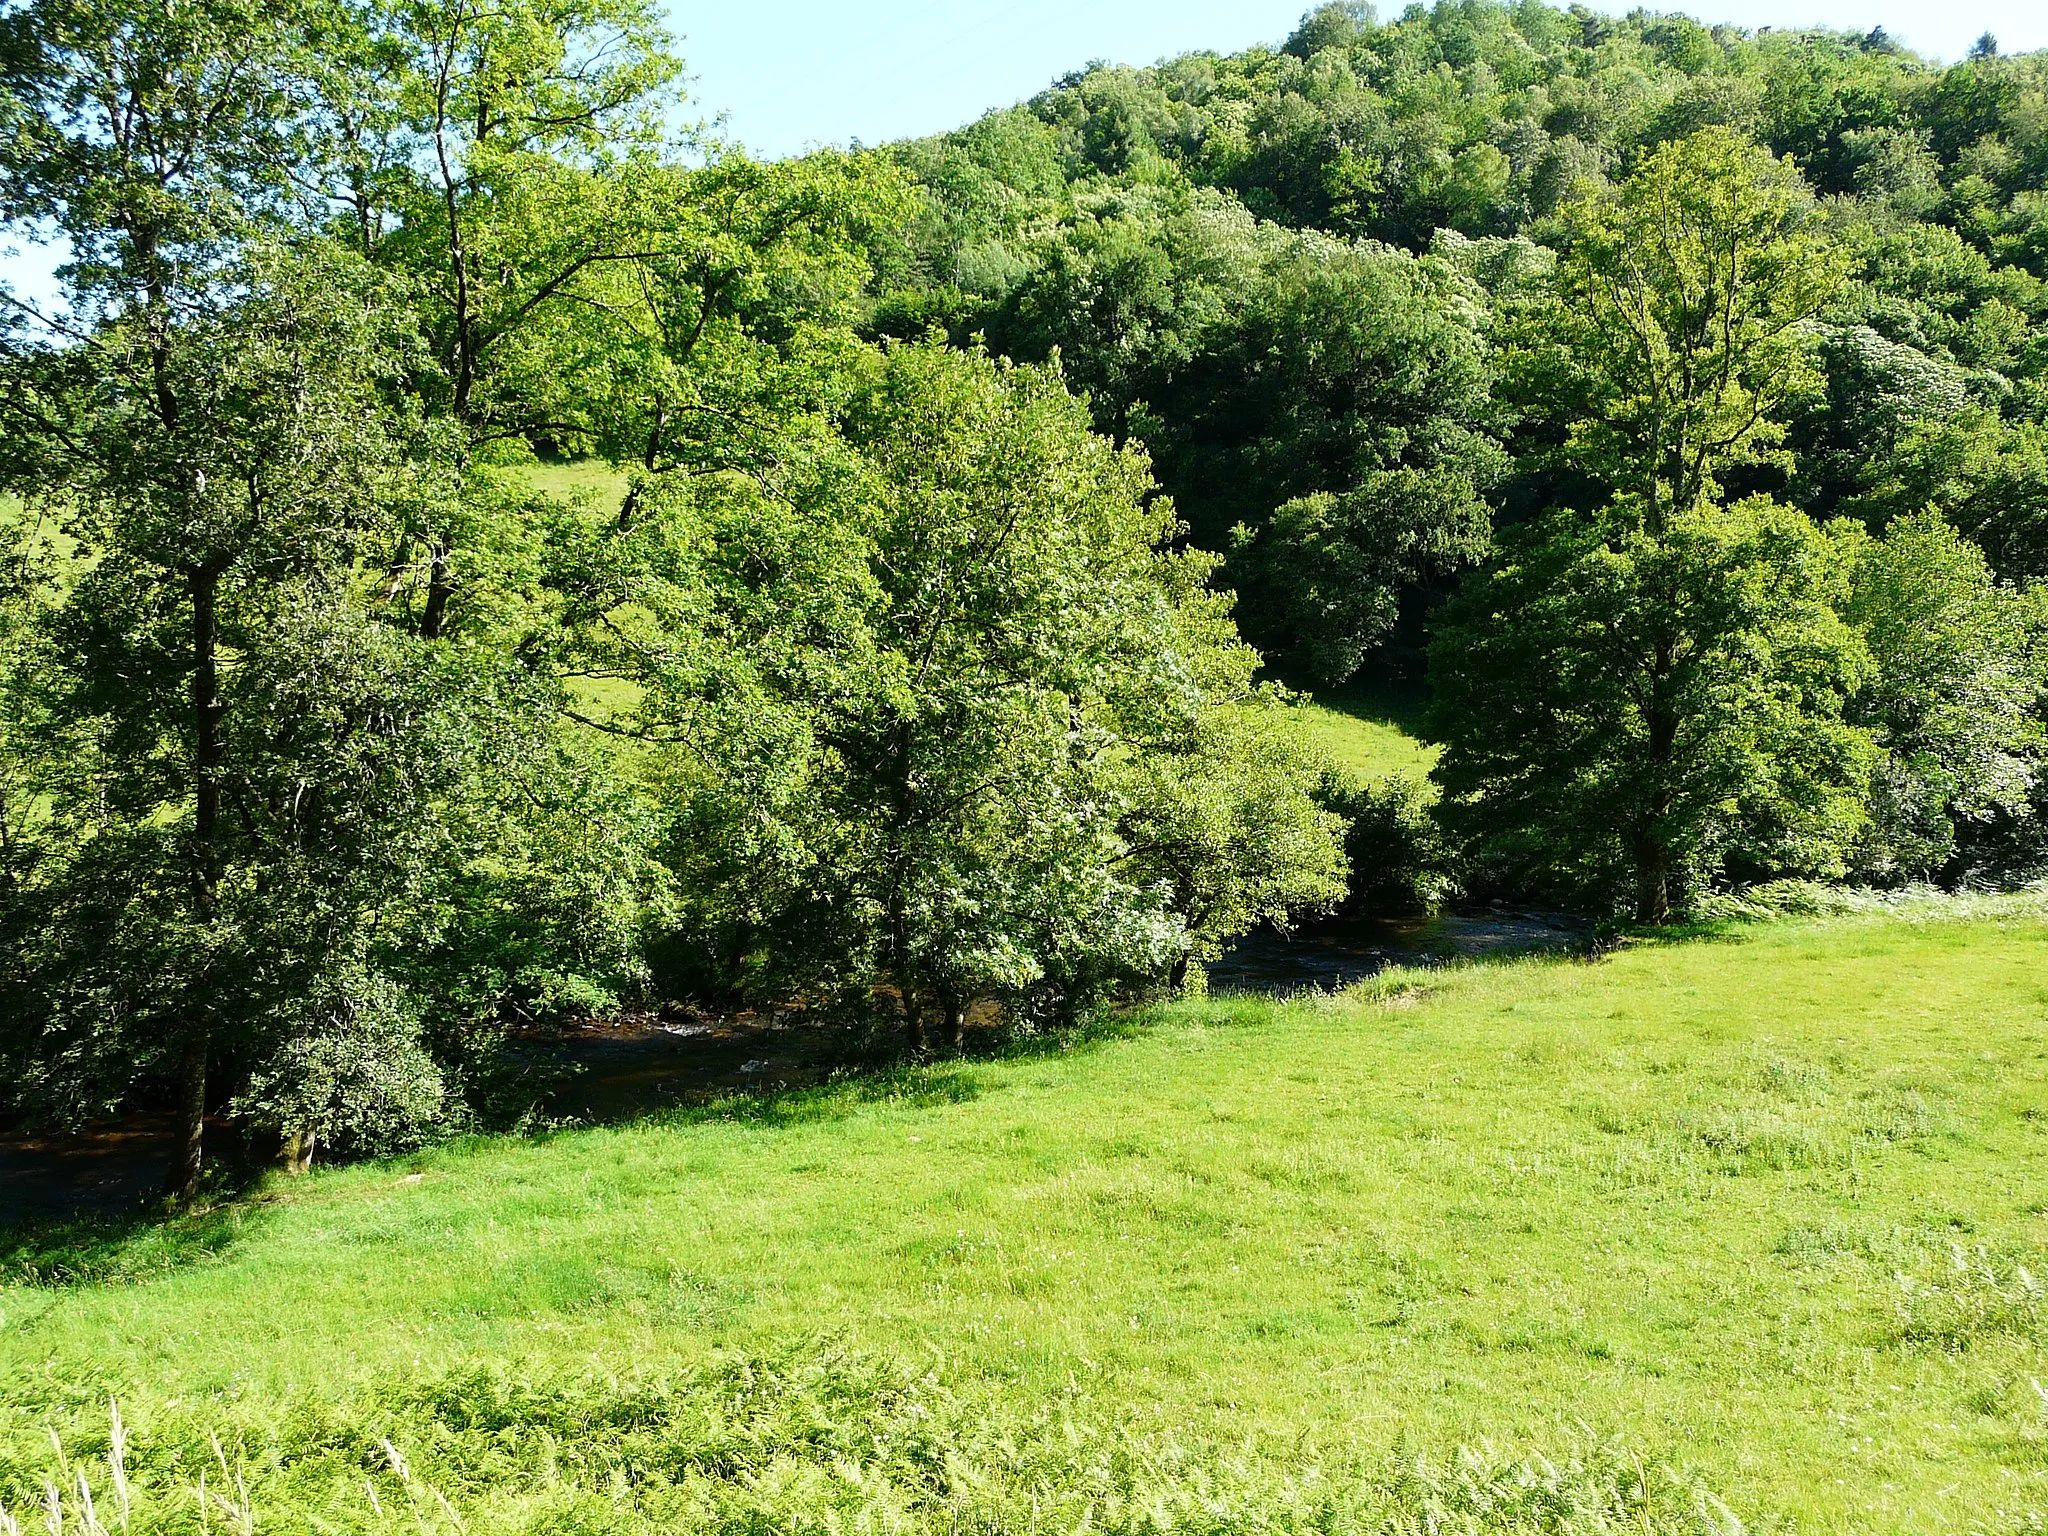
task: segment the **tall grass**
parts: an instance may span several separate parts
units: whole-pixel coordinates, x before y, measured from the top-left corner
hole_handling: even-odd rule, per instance
[[[692,1532],[1101,1533],[1105,1536],[1466,1533],[1736,1533],[1741,1522],[1697,1479],[1582,1434],[1549,1454],[1468,1446],[1442,1457],[1393,1451],[1330,1462],[1251,1442],[1220,1449],[1102,1424],[1086,1402],[1068,1402],[1022,1420],[954,1396],[936,1373],[831,1349],[774,1359],[730,1357],[681,1376],[530,1375],[482,1364],[344,1403],[303,1403],[257,1421],[232,1413],[162,1414],[153,1432],[133,1440],[115,1403],[99,1435],[51,1433],[40,1458],[9,1448],[0,1536],[130,1536],[173,1531],[526,1532]]]

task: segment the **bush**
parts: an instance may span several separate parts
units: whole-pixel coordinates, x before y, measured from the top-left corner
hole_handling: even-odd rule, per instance
[[[1350,866],[1350,885],[1342,910],[1348,915],[1401,914],[1432,910],[1460,893],[1452,850],[1432,814],[1426,790],[1399,775],[1377,784],[1363,783],[1334,772],[1326,776],[1318,796],[1324,808],[1347,820],[1346,851]]]

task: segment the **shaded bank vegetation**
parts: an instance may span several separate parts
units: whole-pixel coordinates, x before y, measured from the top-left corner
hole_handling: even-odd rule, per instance
[[[1282,47],[1085,73],[940,139],[768,164],[675,126],[680,60],[638,0],[499,7],[218,0],[173,9],[37,0],[0,13],[0,201],[11,224],[67,236],[61,304],[6,299],[0,378],[7,547],[0,587],[0,1101],[11,1116],[69,1121],[146,1100],[174,1105],[183,1129],[174,1192],[198,1189],[206,1115],[224,1113],[301,1168],[314,1153],[395,1150],[503,1116],[507,1030],[677,997],[893,1019],[915,1050],[954,1044],[977,1007],[1027,1030],[1177,987],[1237,934],[1337,908],[1433,904],[1459,888],[1660,924],[1728,891],[1778,879],[2012,881],[2039,873],[2043,396],[2045,67],[1983,46],[1944,70],[1871,36],[1710,32],[1685,19],[1450,3],[1382,24],[1358,5],[1318,9]],[[1427,651],[1434,783],[1362,778],[1333,762],[1289,688],[1420,682]]]

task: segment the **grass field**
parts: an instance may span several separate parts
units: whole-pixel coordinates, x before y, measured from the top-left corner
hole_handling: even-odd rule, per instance
[[[593,496],[610,511],[614,511],[627,486],[627,476],[600,460],[580,460],[564,463],[537,462],[524,466],[522,473],[536,488],[550,495],[567,499],[586,494]]]
[[[2048,1501],[2048,1313],[2048,925],[2033,906],[1781,922],[1703,941],[1414,977],[1333,1001],[1179,1004],[1090,1039],[617,1127],[446,1147],[399,1164],[336,1169],[214,1217],[84,1244],[17,1238],[0,1302],[0,1484],[18,1506],[45,1474],[85,1478],[111,1508],[108,1399],[119,1401],[135,1528],[193,1529],[203,1471],[217,1522],[285,1529],[586,1530],[1730,1530],[1705,1490],[1761,1531],[2036,1531]],[[50,1426],[75,1460],[55,1474]]]
[[[1435,762],[1439,749],[1417,739],[1421,703],[1418,692],[1356,684],[1317,696],[1301,708],[1311,741],[1337,764],[1365,783],[1378,783],[1397,776],[1421,785]]]

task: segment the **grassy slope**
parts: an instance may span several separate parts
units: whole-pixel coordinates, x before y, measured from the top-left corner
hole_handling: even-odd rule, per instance
[[[0,554],[16,548],[25,540],[32,544],[44,541],[61,557],[68,559],[75,550],[75,545],[65,532],[56,525],[57,520],[44,511],[33,511],[16,496],[0,494]]]
[[[1415,691],[1353,683],[1300,706],[1309,741],[1335,763],[1368,784],[1399,776],[1421,784],[1435,761],[1438,749],[1416,739],[1420,705]],[[601,512],[613,511],[627,484],[627,475],[596,459],[561,463],[531,463],[520,471],[536,488],[566,500],[588,495]],[[594,701],[610,705],[628,693],[614,684],[587,689]]]
[[[1424,781],[1440,749],[1418,740],[1420,698],[1397,690],[1355,685],[1319,696],[1301,708],[1311,741],[1343,768],[1369,784],[1400,776],[1418,784]]]
[[[565,463],[533,463],[523,467],[522,473],[538,489],[554,496],[568,499],[587,493],[608,510],[613,511],[627,484],[627,477],[604,462],[597,460],[581,460]]]
[[[525,1370],[685,1367],[718,1346],[769,1352],[826,1333],[853,1350],[938,1362],[945,1378],[1020,1423],[1047,1403],[1207,1445],[1324,1461],[1475,1443],[1559,1446],[1582,1424],[1657,1461],[1690,1462],[1745,1516],[1793,1516],[1800,1531],[1964,1530],[1999,1511],[2048,1509],[2048,1438],[2030,1377],[2048,1374],[2048,1329],[2016,1266],[2048,1273],[2047,926],[2036,915],[1972,920],[1843,919],[1783,924],[1726,941],[1625,951],[1598,964],[1534,963],[1457,973],[1419,1004],[1181,1005],[1133,1036],[1031,1058],[937,1068],[878,1090],[833,1089],[745,1113],[439,1150],[411,1164],[331,1171],[260,1211],[223,1256],[137,1284],[0,1290],[0,1403],[119,1393],[145,1424],[153,1403],[303,1393],[319,1400],[485,1357]],[[1951,1245],[1988,1255],[1989,1277],[1956,1273]],[[1899,1274],[1943,1288],[1910,1297]]]
[[[1331,691],[1300,707],[1310,741],[1333,761],[1365,782],[1374,783],[1399,775],[1417,783],[1424,782],[1439,750],[1418,740],[1420,690],[1356,683]],[[537,488],[564,499],[588,494],[600,510],[613,511],[626,486],[627,475],[595,459],[562,463],[533,463],[521,471]]]

